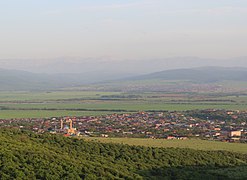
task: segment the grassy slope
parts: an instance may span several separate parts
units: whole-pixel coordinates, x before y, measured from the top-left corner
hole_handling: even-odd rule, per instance
[[[166,147],[183,148],[190,148],[198,150],[215,150],[213,151],[219,150],[223,150],[227,151],[236,152],[247,153],[247,144],[237,143],[228,143],[212,141],[202,140],[197,139],[181,140],[172,140],[156,139],[152,139],[132,138],[108,138],[92,137],[88,137],[90,138],[85,138],[86,140],[107,143],[116,143],[132,145],[137,145],[151,147],[161,147],[168,148]]]

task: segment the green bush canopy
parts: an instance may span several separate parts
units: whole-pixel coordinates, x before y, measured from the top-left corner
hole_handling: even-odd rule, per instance
[[[30,132],[11,129],[0,129],[0,179],[91,179],[170,179],[247,179],[247,154],[236,153],[224,151],[207,151],[187,149],[171,148],[160,148],[124,145],[118,144],[107,144],[96,142],[88,142],[81,139],[64,137],[60,135],[44,134],[37,134]]]

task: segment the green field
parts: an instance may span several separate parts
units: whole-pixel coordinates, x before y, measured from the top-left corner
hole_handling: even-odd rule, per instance
[[[101,100],[103,101],[84,101],[76,103],[77,102],[71,103],[29,103],[31,104],[23,103],[25,104],[19,103],[6,104],[2,103],[1,102],[0,107],[12,108],[19,109],[17,108],[26,109],[66,109],[70,110],[71,109],[81,109],[110,110],[137,111],[148,110],[158,110],[162,111],[167,110],[174,111],[172,110],[184,111],[182,110],[203,109],[208,109],[212,108],[221,109],[238,109],[242,110],[246,109],[246,104],[227,104],[217,103],[219,104],[206,102],[204,103],[179,103],[163,102],[143,101],[139,100],[120,101],[122,100],[116,101],[107,101]]]
[[[67,116],[71,115],[75,116],[88,115],[100,115],[113,113],[145,111],[179,111],[199,109],[217,109],[240,110],[247,110],[247,96],[243,95],[241,96],[224,94],[186,93],[165,93],[157,92],[133,93],[111,92],[99,92],[77,91],[53,91],[51,92],[0,92],[0,118],[21,118]]]
[[[189,148],[199,150],[211,150],[215,151],[218,150],[222,150],[234,152],[247,153],[247,144],[237,143],[228,143],[213,141],[195,139],[181,140],[167,140],[163,139],[133,138],[111,138],[91,137],[87,137],[83,139],[85,139],[91,141],[101,142],[106,143],[115,143],[133,145],[137,146],[158,147],[162,147],[167,148],[165,147],[185,148]]]
[[[106,111],[74,111],[56,110],[51,110],[53,111],[45,110],[24,110],[26,111],[20,110],[4,110],[0,111],[0,119],[5,119],[24,118],[47,118],[54,117],[73,116],[92,116],[103,115],[112,114],[116,112]]]
[[[116,95],[121,94],[118,92],[98,92],[78,91],[44,91],[46,92],[40,91],[42,92],[36,91],[31,92],[27,91],[7,91],[9,92],[4,91],[0,91],[0,100],[1,102],[6,101],[34,101],[32,102],[47,101],[61,100],[72,99],[88,99],[97,98],[103,95]]]

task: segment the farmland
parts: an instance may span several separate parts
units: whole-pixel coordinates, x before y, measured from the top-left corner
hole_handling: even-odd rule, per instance
[[[199,109],[218,109],[239,110],[243,110],[247,109],[247,97],[246,95],[198,93],[178,93],[152,92],[142,93],[104,92],[72,91],[52,91],[50,92],[0,92],[0,114],[1,118],[17,118],[67,116],[96,115],[124,112],[151,111],[181,111]]]
[[[189,148],[199,150],[210,150],[214,151],[221,150],[234,152],[245,153],[247,152],[247,144],[237,143],[228,143],[212,141],[196,139],[180,140],[170,140],[158,139],[138,138],[109,138],[93,137],[89,137],[87,138],[83,138],[86,140],[95,142],[108,143],[112,143],[125,144],[139,146],[156,147],[169,148],[167,147],[184,148]]]
[[[0,118],[3,119],[22,118],[48,118],[52,117],[71,116],[95,116],[100,115],[111,114],[115,112],[107,111],[109,112],[95,111],[78,111],[60,110],[1,110],[0,113]]]

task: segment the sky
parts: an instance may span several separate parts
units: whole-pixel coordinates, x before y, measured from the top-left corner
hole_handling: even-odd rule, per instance
[[[247,56],[247,0],[39,0],[0,0],[0,59],[40,59],[64,57],[73,57],[106,59],[111,60],[138,59],[144,59],[193,56],[205,58],[227,58]]]

